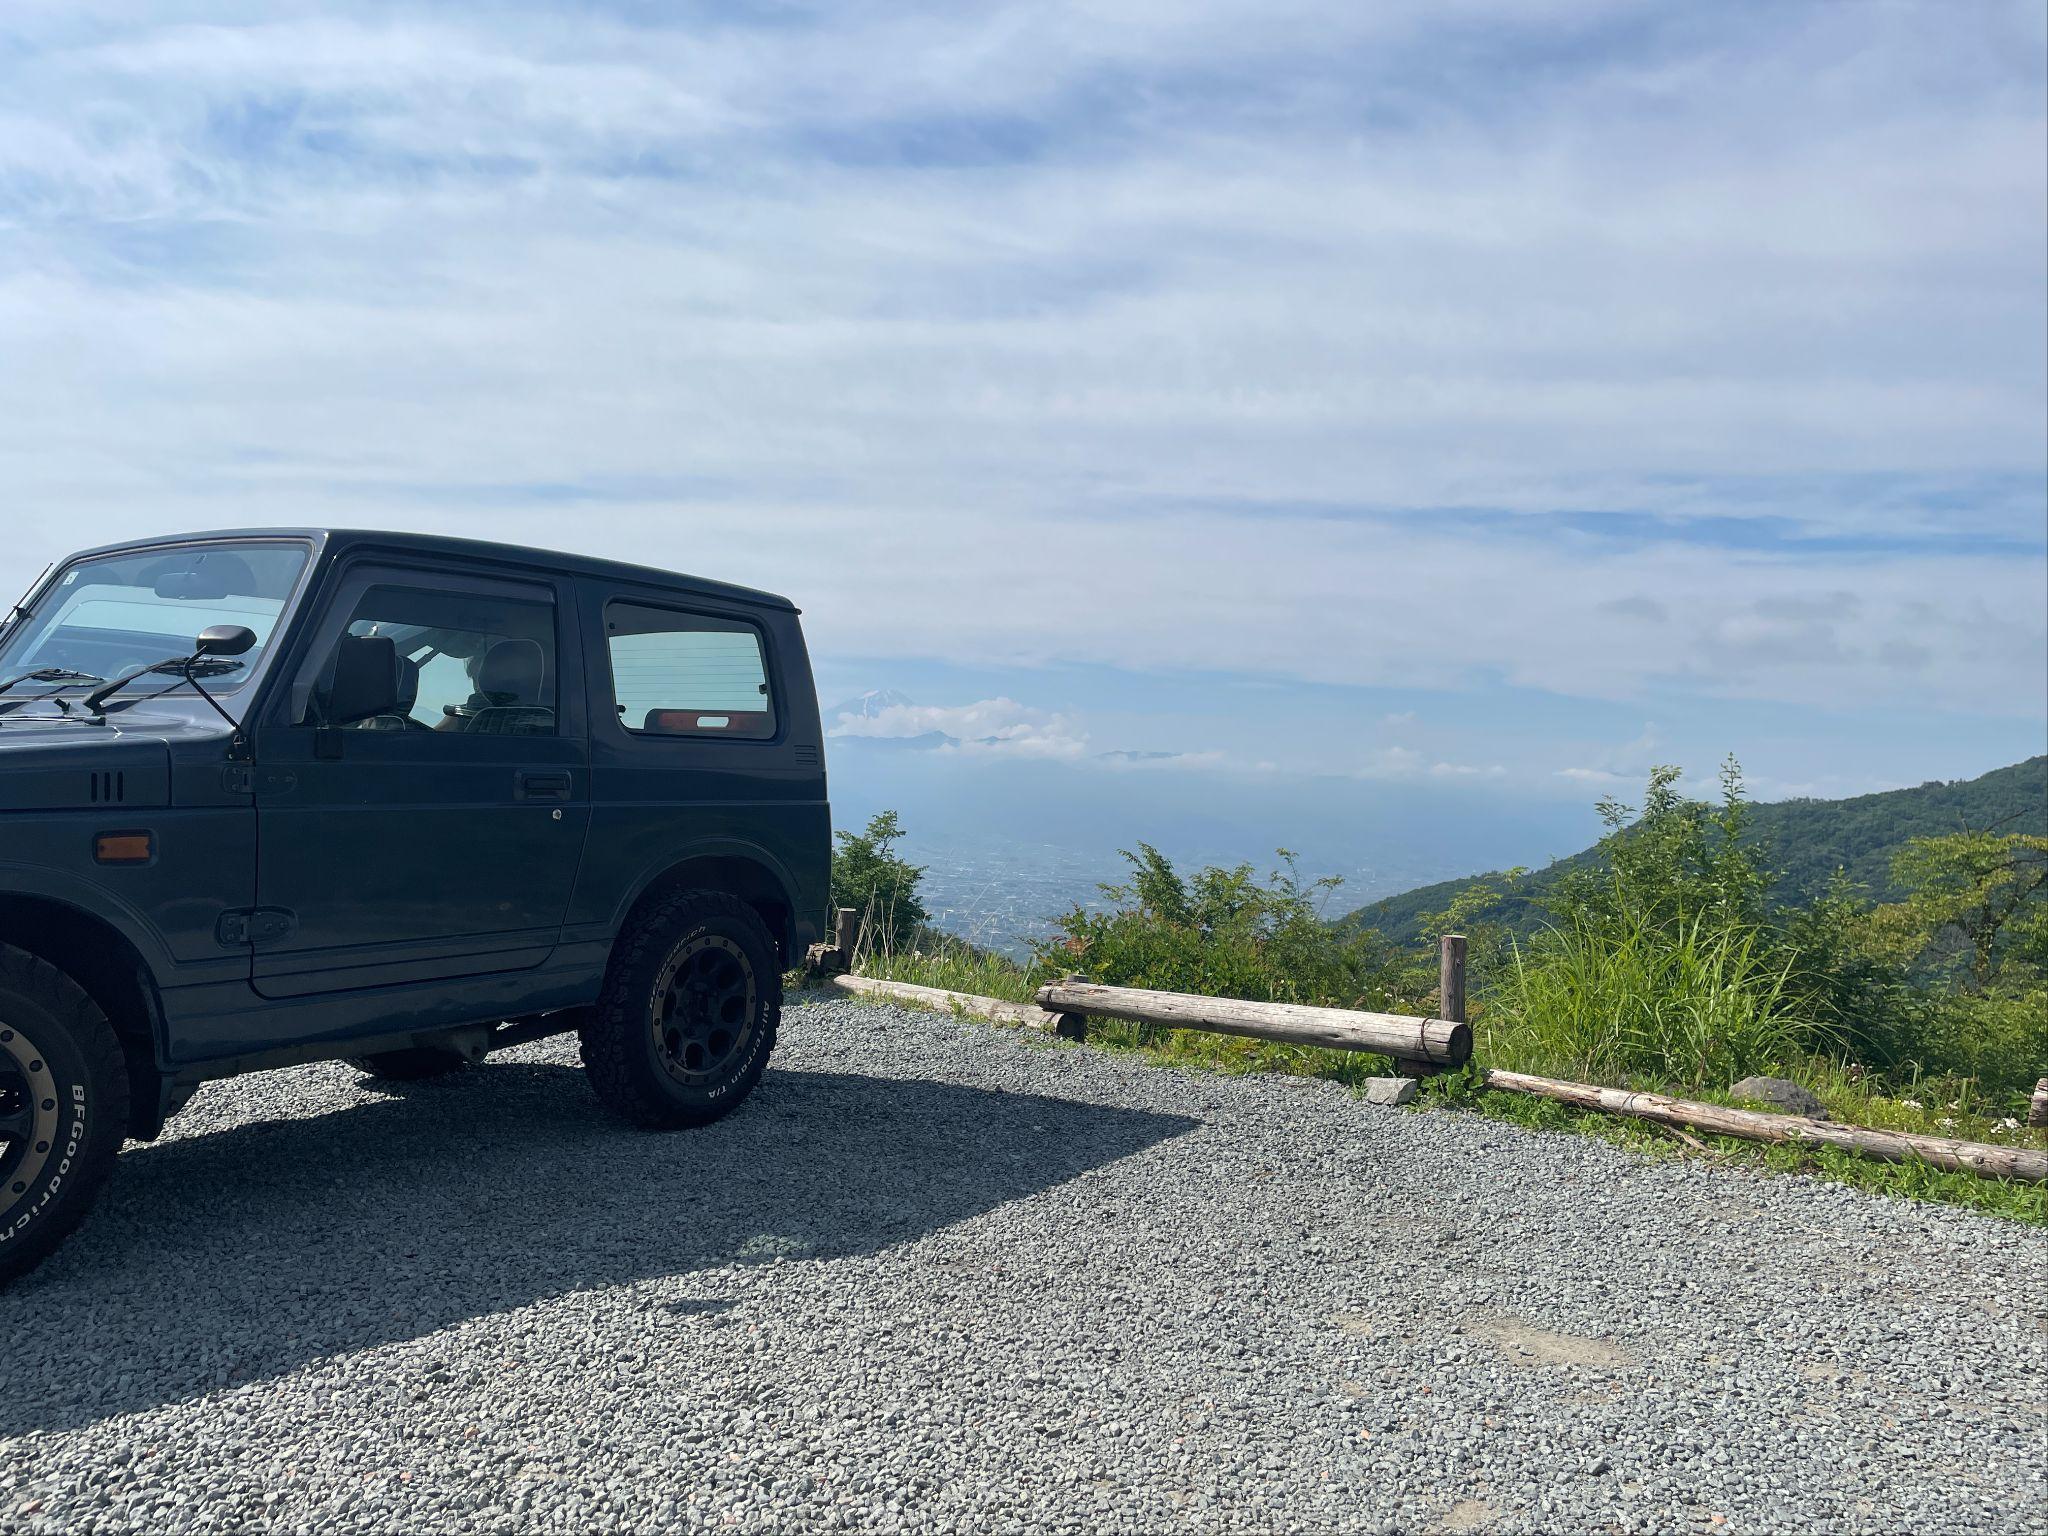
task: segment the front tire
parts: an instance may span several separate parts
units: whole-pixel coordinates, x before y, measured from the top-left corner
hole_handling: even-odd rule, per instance
[[[74,980],[47,962],[14,946],[0,944],[0,1285],[22,1275],[48,1255],[83,1220],[109,1175],[127,1129],[128,1071],[120,1043],[103,1012]]]
[[[593,1088],[608,1111],[636,1125],[664,1129],[707,1124],[736,1108],[758,1083],[776,1039],[782,999],[781,970],[773,941],[756,911],[738,899],[719,892],[689,891],[663,898],[632,922],[618,940],[595,1013],[579,1031],[583,1064]]]

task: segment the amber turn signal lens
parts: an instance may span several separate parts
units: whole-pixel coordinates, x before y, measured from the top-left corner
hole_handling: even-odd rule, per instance
[[[102,833],[95,838],[94,853],[96,861],[103,864],[146,863],[153,857],[153,833],[143,832]]]

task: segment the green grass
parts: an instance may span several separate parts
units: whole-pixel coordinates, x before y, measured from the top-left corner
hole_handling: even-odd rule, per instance
[[[1514,994],[1512,981],[1502,989],[1509,1005],[1476,1010],[1477,1058],[1486,1065],[1735,1104],[1709,1080],[1786,1058],[1801,1042],[1755,1012],[1776,982],[1741,955],[1702,947],[1672,960],[1664,995],[1680,997],[1661,1016],[1610,1029],[1600,1000],[1626,1007],[1629,959],[1610,965],[1593,955],[1570,987]],[[1522,1094],[1485,1090],[1469,1071],[1429,1080],[1422,1102],[1534,1128],[1590,1135],[1651,1157],[1689,1156],[1732,1167],[1820,1176],[1875,1192],[1956,1205],[2032,1224],[2048,1226],[2048,1188],[1911,1165],[1890,1164],[1825,1147],[1768,1145],[1695,1134],[1704,1151],[1653,1123],[1588,1111]],[[1803,1057],[1786,1073],[1812,1086],[1833,1118],[1843,1123],[2009,1145],[2048,1146],[2048,1133],[2027,1130],[1985,1103],[1969,1078],[1923,1078],[1899,1088],[1820,1057]],[[1090,1044],[1138,1053],[1157,1064],[1232,1074],[1268,1072],[1332,1080],[1354,1087],[1391,1066],[1381,1057],[1104,1020],[1090,1024]],[[914,952],[863,956],[860,973],[872,977],[1025,1003],[1035,990],[1025,970],[999,954],[940,943]],[[1580,1029],[1547,1033],[1527,1027],[1538,996],[1577,1010]],[[1642,1039],[1659,1040],[1691,1069],[1683,1076],[1653,1070],[1660,1058],[1642,1047]],[[1715,1044],[1709,1036],[1718,1027],[1735,1033],[1737,1045]]]
[[[1808,1047],[1815,1032],[1789,1008],[1789,961],[1766,958],[1754,930],[1707,931],[1697,919],[1668,936],[1650,934],[1639,919],[1616,937],[1582,925],[1551,931],[1539,951],[1515,950],[1487,1022],[1486,1064],[1606,1084],[1646,1073],[1689,1091],[1771,1070]]]
[[[874,979],[895,981],[1018,1002],[1031,1002],[1034,990],[1023,970],[1004,956],[962,944],[938,944],[904,953],[876,952],[861,957],[859,973]]]
[[[1955,1205],[2038,1226],[2048,1226],[2048,1186],[1985,1178],[1919,1164],[1893,1164],[1827,1147],[1763,1144],[1698,1132],[1686,1132],[1699,1147],[1656,1123],[1585,1110],[1524,1094],[1488,1091],[1454,1075],[1427,1083],[1422,1102],[1470,1110],[1491,1118],[1535,1129],[1585,1134],[1651,1157],[1696,1157],[1719,1166],[1819,1176],[1872,1192]],[[2010,1145],[2048,1145],[2041,1133],[2002,1127],[1996,1122],[1853,1090],[1840,1094],[1820,1092],[1831,1117],[1845,1123]],[[1725,1093],[1702,1092],[1701,1102],[1739,1104]]]

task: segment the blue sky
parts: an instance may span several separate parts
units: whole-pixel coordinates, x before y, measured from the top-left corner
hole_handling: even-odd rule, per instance
[[[165,529],[298,522],[441,529],[638,558],[788,591],[806,608],[826,698],[891,687],[915,702],[862,730],[958,736],[975,756],[1086,770],[1391,783],[1581,804],[1669,759],[1703,771],[1734,750],[1763,794],[1840,793],[1974,773],[2043,749],[2048,709],[2048,122],[2040,3],[1650,5],[1484,0],[1357,6],[1251,3],[304,6],[11,0],[0,19],[0,576],[11,592],[70,546]]]

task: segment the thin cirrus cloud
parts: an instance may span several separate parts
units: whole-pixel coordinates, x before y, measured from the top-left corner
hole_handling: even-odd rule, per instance
[[[1352,773],[1398,733],[1423,774],[1482,779],[1499,753],[1432,733],[1473,690],[1504,689],[1559,718],[1520,747],[1537,777],[1585,766],[1601,708],[1711,716],[1733,746],[1766,739],[1804,774],[1846,741],[1876,780],[1987,766],[1942,758],[2038,741],[2048,677],[2043,557],[2047,185],[2039,4],[1664,8],[1527,0],[1358,7],[1251,2],[739,8],[538,5],[404,18],[383,7],[24,1],[0,41],[0,444],[13,524],[0,575],[15,590],[65,545],[169,528],[294,522],[397,525],[586,548],[789,590],[807,607],[815,654],[860,658],[878,683],[906,664],[1114,672],[1140,715],[1149,677],[1217,673],[1296,690],[1300,738],[1332,730],[1324,689],[1404,690],[1351,711],[1322,768]],[[1263,759],[1271,741],[1154,740],[1061,706],[1050,682],[1004,724],[941,734],[1058,760],[1136,746],[1199,762]]]

